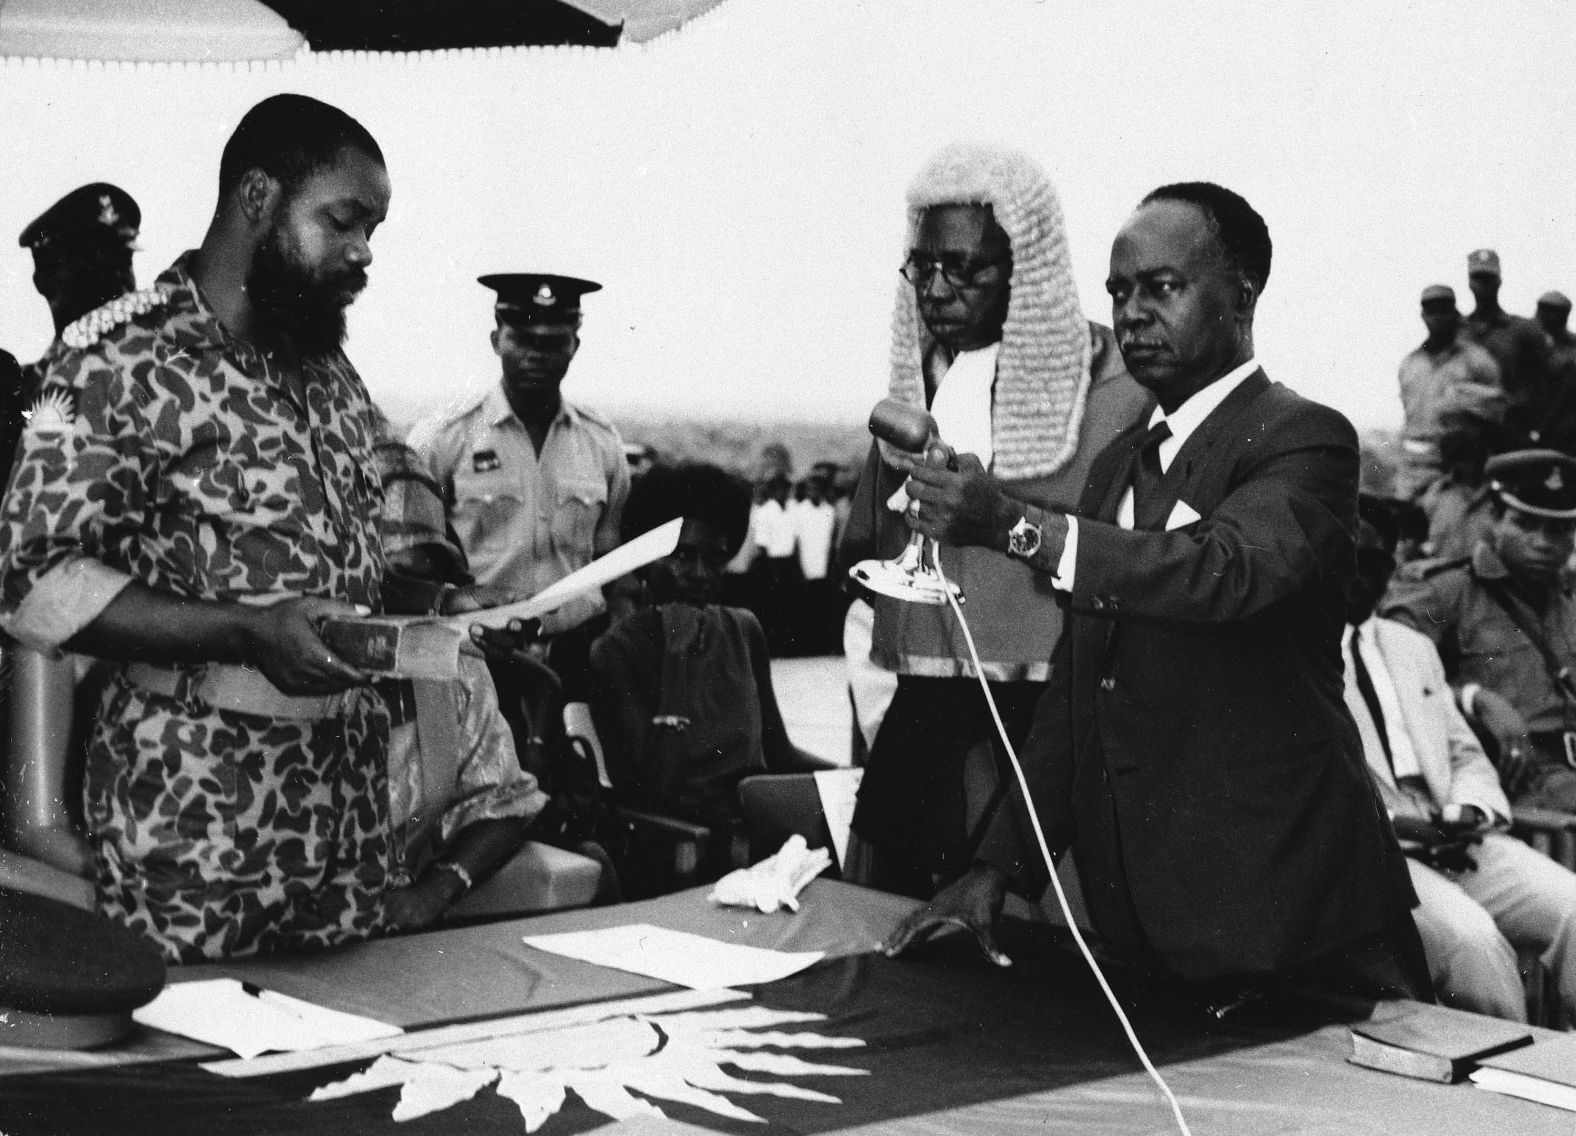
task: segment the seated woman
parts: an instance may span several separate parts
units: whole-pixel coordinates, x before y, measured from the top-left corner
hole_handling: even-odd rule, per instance
[[[713,465],[654,467],[635,483],[623,512],[622,534],[626,541],[679,516],[685,519],[675,552],[639,571],[644,601],[603,635],[592,648],[592,713],[604,748],[609,777],[621,802],[714,826],[726,837],[740,818],[737,783],[748,774],[829,768],[831,764],[798,748],[789,740],[772,686],[769,657],[761,625],[750,611],[716,604],[724,568],[741,547],[748,528],[751,498],[744,484]],[[715,875],[728,868],[721,841],[702,873]]]
[[[510,861],[524,844],[530,826],[549,802],[533,776],[521,767],[484,659],[463,653],[456,681],[391,681],[384,686],[391,717],[388,754],[389,812],[392,874],[385,898],[385,918],[391,930],[416,930],[433,925],[472,887]],[[471,583],[463,553],[446,532],[438,489],[409,447],[386,440],[375,449],[386,497],[381,536],[388,565],[387,604],[415,613],[435,606],[445,589],[463,588]],[[496,597],[482,595],[469,598],[482,603]]]

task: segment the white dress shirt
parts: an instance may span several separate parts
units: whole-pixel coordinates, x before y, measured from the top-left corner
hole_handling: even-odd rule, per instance
[[[1176,455],[1191,436],[1235,389],[1259,369],[1256,358],[1250,359],[1196,393],[1169,415],[1157,404],[1148,423],[1151,428],[1162,420],[1170,425],[1171,435],[1159,444],[1157,454],[1162,473],[1167,472]],[[1057,590],[1073,591],[1077,560],[1078,520],[1069,514],[1065,543],[1052,584]],[[1128,486],[1119,507],[1117,522],[1121,528],[1132,530],[1134,517],[1133,490]]]

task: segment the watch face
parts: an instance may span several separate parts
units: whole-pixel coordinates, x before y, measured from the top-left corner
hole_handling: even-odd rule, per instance
[[[1022,518],[1009,532],[1009,552],[1016,556],[1027,558],[1032,556],[1038,551],[1041,541],[1041,533],[1038,527],[1034,525],[1026,518]]]

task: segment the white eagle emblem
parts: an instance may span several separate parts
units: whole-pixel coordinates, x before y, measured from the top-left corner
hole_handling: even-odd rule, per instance
[[[26,432],[29,437],[48,438],[71,432],[76,420],[76,411],[72,397],[68,392],[58,389],[42,391],[31,408],[23,412],[27,424]]]
[[[100,224],[107,227],[114,227],[120,222],[120,215],[114,204],[113,200],[109,194],[100,194],[98,200],[100,208],[98,219]]]
[[[1564,483],[1559,466],[1554,466],[1544,484],[1545,488],[1551,491],[1558,491],[1564,488]]]

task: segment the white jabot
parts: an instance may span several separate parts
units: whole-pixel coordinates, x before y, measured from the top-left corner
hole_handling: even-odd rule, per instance
[[[971,453],[978,456],[983,466],[990,468],[993,457],[992,430],[992,396],[1000,342],[974,350],[960,352],[954,359],[939,384],[931,406],[941,440],[958,453]]]
[[[1148,422],[1151,427],[1163,420],[1171,426],[1171,434],[1158,445],[1157,454],[1162,472],[1168,471],[1171,463],[1184,444],[1232,392],[1260,368],[1255,357],[1250,359],[1196,393],[1168,416],[1157,404]],[[1058,590],[1073,591],[1076,566],[1078,524],[1076,518],[1069,517],[1069,529],[1053,584]],[[1118,512],[1117,523],[1121,528],[1131,530],[1134,523],[1133,491],[1129,486],[1125,491]]]

